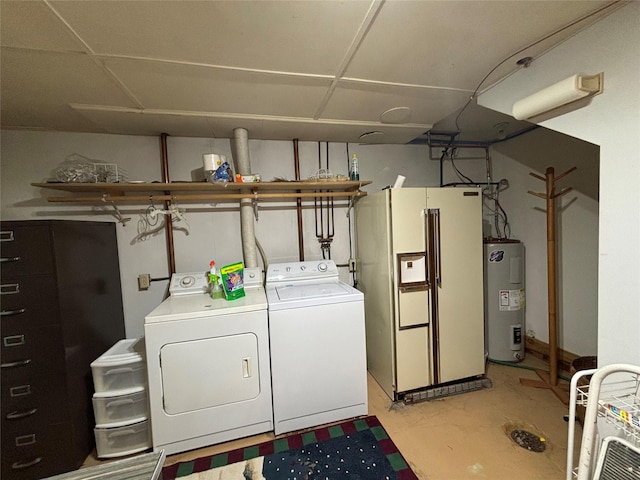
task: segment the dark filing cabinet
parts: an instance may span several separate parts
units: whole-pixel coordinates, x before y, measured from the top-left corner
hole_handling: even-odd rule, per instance
[[[37,479],[77,469],[94,448],[92,400],[93,388],[90,364],[125,335],[115,223],[56,220],[0,222],[1,315],[0,319],[1,403],[2,478],[8,480],[26,480]]]

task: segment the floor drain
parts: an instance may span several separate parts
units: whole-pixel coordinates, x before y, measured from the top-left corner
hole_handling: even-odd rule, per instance
[[[521,447],[531,451],[539,453],[544,452],[546,447],[545,443],[545,439],[540,436],[524,430],[517,429],[512,431],[510,435],[513,441]]]

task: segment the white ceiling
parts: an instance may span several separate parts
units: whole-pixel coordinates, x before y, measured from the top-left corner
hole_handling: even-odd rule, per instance
[[[250,138],[350,142],[405,143],[422,138],[428,130],[461,131],[460,140],[487,141],[498,138],[496,124],[507,122],[507,136],[530,125],[475,105],[472,95],[521,67],[515,62],[526,56],[534,58],[621,6],[607,1],[402,1],[398,0],[216,1],[133,1],[1,0],[0,5],[1,29],[1,127],[117,134],[232,137],[234,127],[247,128]],[[366,132],[381,132],[360,139]]]

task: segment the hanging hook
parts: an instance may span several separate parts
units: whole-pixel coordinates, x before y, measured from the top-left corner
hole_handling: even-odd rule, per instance
[[[253,207],[255,220],[257,221],[259,220],[259,216],[258,203],[256,199],[253,199],[252,203]]]
[[[113,201],[109,200],[107,200],[106,194],[103,194],[102,198],[102,202],[110,204],[114,210],[113,214],[117,221],[123,225],[124,226],[126,226],[126,223],[132,219],[129,217],[124,217],[121,212]]]
[[[169,208],[167,213],[170,217],[170,220],[173,221],[174,217],[178,221],[183,221],[186,226],[186,231],[187,235],[189,234],[190,226],[186,216],[186,211],[173,204]]]
[[[346,211],[346,217],[349,218],[350,218],[350,213],[351,211],[354,207],[354,196],[350,196],[348,200],[348,203]]]

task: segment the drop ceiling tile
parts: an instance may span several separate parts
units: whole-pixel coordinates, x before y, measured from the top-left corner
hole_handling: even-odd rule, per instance
[[[181,64],[119,59],[107,59],[106,64],[146,108],[204,112],[231,112],[245,114],[277,115],[311,117],[316,111],[330,84],[330,79],[323,78],[277,75],[247,71],[232,70]]]
[[[346,72],[346,76],[363,79],[474,90],[486,74],[501,62],[523,48],[584,14],[595,10],[608,2],[593,2],[557,1],[551,2],[529,1],[430,1],[398,2],[391,1],[384,4],[376,20]],[[515,62],[520,56],[516,55],[500,69],[500,77],[518,68]],[[576,31],[575,27],[553,37],[553,42],[559,41]],[[537,48],[536,54],[551,45],[550,41]],[[492,79],[500,78],[493,74]]]
[[[326,118],[380,122],[382,113],[390,109],[398,107],[410,107],[412,116],[405,123],[422,124],[433,124],[463,104],[469,96],[469,92],[454,90],[373,84],[348,81],[341,81],[338,85],[326,107],[322,113],[321,118]]]
[[[77,123],[80,119],[69,107],[70,102],[97,103],[134,108],[134,104],[96,63],[86,56],[77,54],[51,53],[29,50],[13,50],[9,49],[2,52],[2,67],[0,71],[1,87],[1,107],[3,127],[27,126],[32,127],[47,127],[53,125],[62,130],[78,127],[82,132],[88,129]]]
[[[70,32],[43,1],[3,0],[1,4],[0,27],[0,34],[2,47],[37,49],[65,52],[84,52],[85,50],[81,42]]]
[[[270,70],[323,74],[335,74],[370,4],[362,1],[331,2],[327,1],[136,1],[52,1],[52,5],[91,47],[96,53],[145,57]]]

